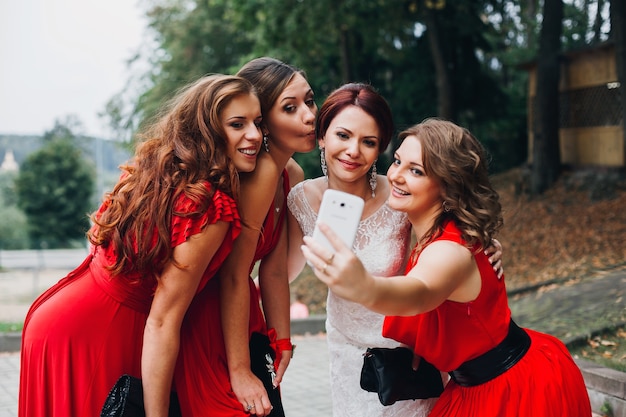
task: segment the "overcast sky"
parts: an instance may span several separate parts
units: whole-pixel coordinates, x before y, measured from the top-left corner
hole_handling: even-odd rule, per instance
[[[0,0],[0,134],[42,134],[53,127],[56,119],[62,120],[69,115],[74,115],[83,123],[85,135],[107,138],[111,136],[104,121],[96,115],[103,110],[107,101],[123,89],[131,74],[125,63],[138,51],[144,32],[145,22],[136,0]]]

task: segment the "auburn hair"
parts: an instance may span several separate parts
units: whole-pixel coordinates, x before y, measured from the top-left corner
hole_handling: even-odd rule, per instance
[[[106,193],[102,207],[90,216],[94,226],[87,234],[92,245],[107,247],[112,244],[116,255],[115,263],[109,267],[113,275],[139,272],[152,275],[160,273],[168,261],[174,261],[171,243],[171,224],[173,215],[195,218],[202,216],[212,203],[213,195],[217,189],[237,200],[239,189],[238,171],[228,155],[226,135],[220,120],[223,109],[236,97],[257,93],[250,82],[240,77],[218,74],[205,76],[181,89],[156,117],[138,136],[140,140],[132,162],[122,166],[122,176],[111,192]],[[174,212],[174,203],[182,193],[197,204],[197,210],[187,213]]]

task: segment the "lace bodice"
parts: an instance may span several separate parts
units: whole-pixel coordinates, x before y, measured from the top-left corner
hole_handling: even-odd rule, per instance
[[[368,271],[375,275],[382,276],[389,276],[397,273],[402,274],[405,261],[405,255],[410,244],[410,224],[405,213],[399,212],[392,209],[385,203],[375,213],[360,221],[353,249],[357,255],[362,261]],[[304,185],[306,181],[295,186],[288,195],[288,208],[298,222],[304,235],[312,235],[317,217],[317,213],[313,209],[304,193]]]
[[[406,214],[393,210],[385,203],[372,214],[360,222],[357,232],[353,249],[368,271],[374,275],[381,276],[389,276],[402,274],[405,263],[405,257],[410,241],[410,227]],[[372,312],[361,305],[343,300],[329,292],[327,304],[327,317],[328,323],[338,330],[354,344],[363,348],[371,346],[381,346],[381,336],[382,316]],[[288,205],[289,209],[299,223],[304,235],[312,235],[317,217],[304,192],[304,182],[295,186],[288,195]]]

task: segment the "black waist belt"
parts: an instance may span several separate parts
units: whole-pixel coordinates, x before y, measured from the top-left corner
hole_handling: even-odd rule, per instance
[[[489,351],[478,357],[463,363],[456,370],[449,372],[452,379],[459,385],[466,387],[479,385],[493,379],[502,374],[509,369],[523,357],[530,347],[531,341],[527,333],[519,327],[511,319],[508,333],[504,340],[498,345]]]

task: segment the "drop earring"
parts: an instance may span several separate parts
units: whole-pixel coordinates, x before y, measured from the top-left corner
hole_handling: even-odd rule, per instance
[[[320,158],[321,170],[324,176],[328,179],[328,171],[326,162],[325,157],[325,148],[320,148]]]
[[[268,136],[269,135],[265,134],[263,136],[263,145],[266,152],[269,153]]]
[[[372,192],[371,196],[375,198],[375,190],[377,187],[377,170],[376,165],[377,159],[372,165],[370,173],[369,184]]]

